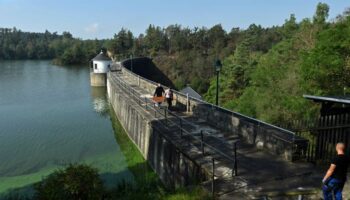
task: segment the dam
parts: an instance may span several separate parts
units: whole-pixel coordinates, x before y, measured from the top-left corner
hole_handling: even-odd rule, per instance
[[[312,164],[298,161],[303,155],[307,141],[292,132],[252,118],[245,116],[188,96],[174,90],[174,110],[170,111],[165,107],[156,107],[152,101],[152,95],[156,87],[157,83],[132,72],[125,66],[128,60],[121,63],[118,69],[107,73],[107,91],[109,100],[115,113],[129,137],[133,142],[165,185],[169,188],[174,188],[192,185],[199,185],[211,192],[218,199],[256,199],[288,196],[292,198],[297,198],[318,196],[320,173]]]

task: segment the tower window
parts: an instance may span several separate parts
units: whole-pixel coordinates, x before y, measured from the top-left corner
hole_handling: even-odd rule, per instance
[[[97,69],[97,64],[95,64],[95,69]]]

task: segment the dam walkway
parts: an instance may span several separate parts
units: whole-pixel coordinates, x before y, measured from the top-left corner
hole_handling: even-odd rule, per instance
[[[153,128],[158,128],[162,130],[163,136],[173,144],[177,149],[181,153],[205,171],[209,178],[198,183],[212,193],[217,199],[284,199],[287,197],[291,199],[298,199],[304,196],[318,196],[320,191],[320,181],[322,177],[321,172],[311,164],[304,162],[294,162],[288,161],[279,156],[259,148],[255,145],[250,143],[239,133],[234,134],[230,133],[189,111],[187,107],[175,100],[174,108],[170,111],[164,106],[156,107],[152,101],[152,88],[140,83],[140,77],[123,68],[121,71],[114,72],[110,72],[108,76],[108,82],[117,86],[119,92],[129,99],[130,104],[145,114],[149,120],[156,124]]]

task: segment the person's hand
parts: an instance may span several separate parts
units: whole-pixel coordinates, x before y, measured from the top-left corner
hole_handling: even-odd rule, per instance
[[[326,184],[328,180],[328,177],[326,180],[325,177],[322,181],[323,184]]]

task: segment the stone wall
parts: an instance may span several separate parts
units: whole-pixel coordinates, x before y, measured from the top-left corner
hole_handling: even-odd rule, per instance
[[[174,94],[175,101],[174,102],[176,106],[185,109],[191,114],[201,119],[205,120],[209,123],[221,129],[226,136],[235,135],[241,136],[247,143],[256,145],[257,148],[264,149],[276,155],[282,156],[284,159],[289,160],[299,159],[306,152],[307,144],[307,140],[295,135],[295,133],[255,119],[243,115],[239,113],[230,111],[226,109],[213,105],[201,100],[189,97],[179,92],[175,91]],[[131,72],[125,68],[123,68],[123,73],[131,79],[137,85],[148,91],[152,95],[156,87],[156,83]]]
[[[151,58],[145,57],[135,57],[135,58],[122,61],[124,67],[141,76],[149,80],[151,80],[173,88],[174,88],[174,85],[167,75],[162,72],[155,64]]]
[[[90,80],[91,86],[101,87],[105,87],[106,85],[106,78],[107,80],[106,76],[108,76],[104,73],[96,73],[90,72]]]
[[[183,152],[177,148],[175,144],[170,141],[165,134],[167,131],[163,125],[157,120],[156,120],[138,104],[129,96],[124,92],[122,93],[119,85],[110,74],[109,72],[107,80],[107,91],[110,102],[116,115],[129,137],[139,149],[143,156],[158,175],[162,181],[167,187],[172,188],[179,186],[183,186],[195,184],[207,179],[207,173],[205,172]],[[137,84],[138,79],[136,76],[135,80]],[[145,84],[141,80],[140,84]]]

